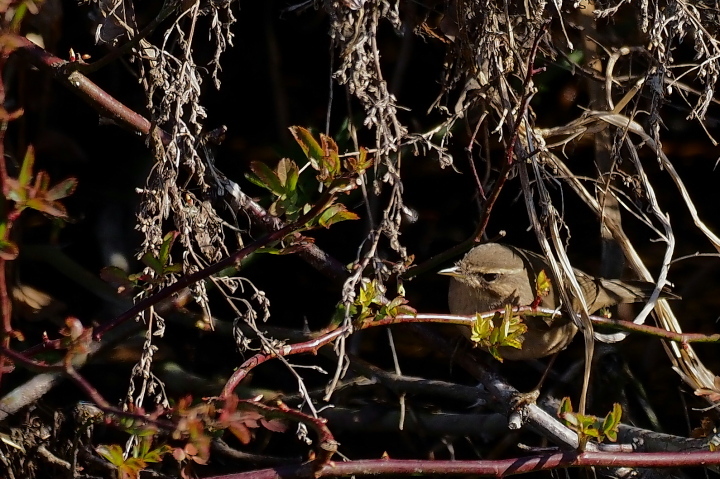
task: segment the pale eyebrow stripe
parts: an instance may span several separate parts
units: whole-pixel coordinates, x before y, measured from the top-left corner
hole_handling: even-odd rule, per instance
[[[499,268],[489,269],[476,268],[468,270],[471,273],[483,273],[487,274],[491,273],[502,274],[513,273],[521,271],[521,269],[515,268]]]

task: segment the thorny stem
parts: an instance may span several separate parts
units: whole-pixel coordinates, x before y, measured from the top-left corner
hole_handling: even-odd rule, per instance
[[[312,337],[305,342],[278,347],[265,340],[261,334],[260,337],[264,350],[270,352],[264,353],[258,353],[243,363],[229,379],[223,389],[221,396],[228,397],[252,369],[273,358],[280,358],[294,373],[294,369],[284,360],[284,356],[308,352],[316,355],[320,347],[337,339],[341,342],[336,347],[342,348],[344,337],[353,331],[353,327],[349,319],[345,325],[339,328],[335,325],[335,329],[326,329],[319,334],[309,335],[304,334],[300,337],[291,335],[296,340]],[[301,395],[305,398],[309,396],[301,381]],[[311,401],[307,403],[315,417],[317,413]],[[339,381],[340,374],[335,374]],[[337,380],[333,378],[331,385]],[[259,332],[254,329],[255,334]],[[324,332],[329,330],[329,333]]]
[[[69,63],[55,56],[21,36],[7,34],[1,38],[7,49],[14,48],[26,56],[33,65],[49,70],[55,78],[62,82],[105,117],[125,128],[145,134],[149,134],[151,129],[151,123],[140,115],[126,107],[78,71],[73,71],[68,74],[66,70]]]
[[[259,353],[244,362],[233,374],[224,387],[220,397],[223,398],[230,396],[234,390],[252,369],[269,360],[281,356],[285,356],[304,353],[316,353],[319,348],[331,342],[343,334],[351,330],[351,325],[340,327],[326,334],[314,339],[305,342],[284,346],[269,353]]]
[[[406,460],[392,459],[360,460],[328,464],[313,473],[314,478],[382,476],[407,476],[422,477],[469,476],[505,477],[511,475],[568,468],[589,467],[617,467],[619,463],[631,468],[674,468],[686,466],[713,465],[720,464],[720,456],[715,452],[706,451],[696,452],[628,453],[604,452],[585,452],[580,454],[569,451],[563,451],[497,460]],[[224,478],[231,479],[252,479],[297,478],[308,476],[307,465],[294,465],[234,474]]]

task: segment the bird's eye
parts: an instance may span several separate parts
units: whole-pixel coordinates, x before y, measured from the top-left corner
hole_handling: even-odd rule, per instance
[[[486,282],[490,283],[494,281],[498,278],[499,275],[496,273],[487,273],[482,275],[482,279]]]

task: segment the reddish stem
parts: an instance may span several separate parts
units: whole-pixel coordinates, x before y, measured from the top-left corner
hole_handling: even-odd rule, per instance
[[[338,328],[320,337],[304,342],[286,346],[269,353],[260,353],[255,355],[243,363],[233,374],[224,387],[220,398],[225,398],[233,394],[233,391],[252,369],[269,360],[277,357],[310,352],[316,354],[319,348],[331,342],[341,335],[352,330],[349,326]]]
[[[314,472],[314,478],[358,476],[383,476],[387,475],[408,476],[461,476],[474,475],[492,477],[502,477],[563,468],[590,467],[632,467],[671,468],[693,466],[706,466],[720,464],[720,453],[707,451],[691,452],[627,453],[587,452],[580,454],[573,451],[567,451],[497,460],[395,460],[389,459],[361,460],[332,463]],[[296,465],[218,476],[209,479],[267,479],[308,477],[309,473],[307,465]]]

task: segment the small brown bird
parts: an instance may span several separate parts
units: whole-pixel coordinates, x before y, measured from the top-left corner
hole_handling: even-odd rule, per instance
[[[451,314],[467,315],[494,310],[508,305],[517,306],[527,306],[532,304],[537,296],[536,280],[542,269],[552,279],[549,293],[541,298],[540,307],[554,309],[558,308],[559,295],[556,290],[550,267],[544,257],[526,250],[496,243],[487,243],[475,247],[453,267],[443,270],[438,273],[452,276],[448,297]],[[551,318],[528,317],[524,319],[527,329],[523,336],[522,349],[504,346],[497,349],[501,357],[512,360],[534,359],[544,357],[560,351],[570,343],[578,329],[571,319],[565,315]],[[595,278],[575,268],[576,277],[583,292],[589,313],[620,303],[628,303],[642,301],[650,295],[656,285],[646,282]],[[664,288],[661,297],[678,298]],[[470,338],[470,328],[461,327],[465,336]],[[580,304],[573,304],[573,310],[580,310]]]

